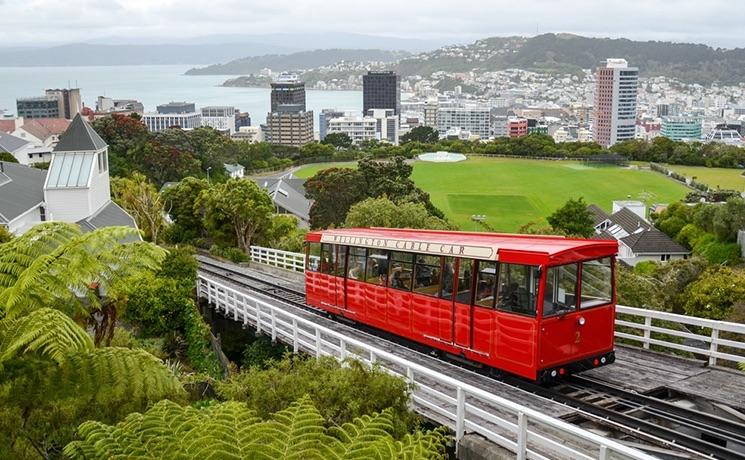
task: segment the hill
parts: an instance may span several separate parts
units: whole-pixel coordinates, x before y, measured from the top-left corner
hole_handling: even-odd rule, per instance
[[[513,68],[553,73],[577,73],[582,69],[595,68],[608,57],[626,58],[631,65],[639,67],[643,76],[663,75],[691,83],[709,84],[716,81],[726,84],[740,83],[745,72],[745,49],[716,49],[706,45],[652,41],[634,41],[626,39],[591,38],[568,34],[544,34],[533,37],[494,37],[480,40],[467,45],[455,45],[405,58],[398,63],[398,70],[403,76],[418,75],[427,76],[437,71],[462,72],[473,71],[480,72],[501,70]]]
[[[370,49],[325,49],[321,50],[304,51],[282,55],[276,54],[243,58],[231,61],[224,64],[216,64],[201,68],[190,69],[186,74],[191,75],[244,75],[257,73],[266,67],[275,71],[285,71],[310,69],[333,64],[342,61],[348,61],[367,62],[371,61],[388,62],[394,62],[409,55],[407,52]]]

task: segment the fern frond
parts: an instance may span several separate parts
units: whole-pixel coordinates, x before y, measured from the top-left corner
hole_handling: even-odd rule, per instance
[[[48,308],[42,308],[31,312],[18,319],[7,319],[0,320],[0,366],[4,362],[19,354],[28,353],[36,353],[42,357],[49,358],[59,363],[63,361],[66,353],[92,350],[94,345],[90,335],[62,312]]]
[[[143,414],[132,414],[116,425],[110,426],[95,422],[84,422],[78,429],[79,439],[67,445],[63,451],[68,457],[89,459],[138,458],[200,459],[207,458],[280,460],[285,459],[445,459],[446,438],[444,429],[407,436],[402,442],[395,441],[389,433],[393,428],[392,411],[360,418],[342,427],[326,430],[319,412],[307,396],[272,417],[270,421],[260,422],[244,403],[226,402],[199,409],[191,407],[182,407],[170,401],[161,401]]]
[[[85,299],[96,308],[97,300],[91,293],[90,286],[95,283],[105,291],[127,276],[139,270],[156,270],[166,255],[165,250],[149,243],[121,243],[137,235],[136,230],[125,227],[107,227],[83,234],[78,227],[68,224],[50,223],[37,226],[22,236],[0,247],[0,316],[18,317],[29,311],[47,305],[62,305],[81,304],[81,299]]]

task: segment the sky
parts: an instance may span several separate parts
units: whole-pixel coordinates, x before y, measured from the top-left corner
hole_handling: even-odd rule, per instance
[[[463,43],[490,36],[523,35],[551,32],[566,32],[589,36],[704,43],[717,47],[745,47],[745,9],[736,0],[532,0],[524,2],[505,0],[208,0],[0,0],[0,31],[3,45],[47,45],[108,40],[126,43],[130,40],[152,39],[159,43],[178,43],[181,38],[220,34],[325,33],[344,32],[421,39],[445,39],[454,43]]]

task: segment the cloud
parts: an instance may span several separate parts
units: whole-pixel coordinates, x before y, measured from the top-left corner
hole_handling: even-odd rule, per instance
[[[546,32],[570,32],[584,35],[703,42],[719,46],[743,46],[742,39],[745,35],[745,9],[732,7],[728,0],[707,0],[705,8],[699,0],[607,0],[592,2],[585,0],[532,0],[528,6],[509,0],[411,0],[404,2],[397,0],[269,0],[211,0],[207,2],[187,0],[67,0],[0,0],[0,26],[6,41],[16,44],[76,42],[111,37],[149,37],[164,42],[176,42],[186,37],[220,34],[262,34],[296,32],[347,32],[413,38],[449,38],[456,42],[470,41],[475,38],[499,35],[529,35]]]

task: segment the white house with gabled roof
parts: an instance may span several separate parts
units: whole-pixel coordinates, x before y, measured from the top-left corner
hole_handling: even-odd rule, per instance
[[[130,215],[111,200],[107,143],[77,114],[55,148],[48,171],[4,163],[0,177],[0,225],[6,225],[14,234],[22,234],[32,226],[43,221],[59,221],[77,223],[85,232],[108,226],[127,226],[136,228],[135,221]],[[24,197],[34,197],[28,200]]]

